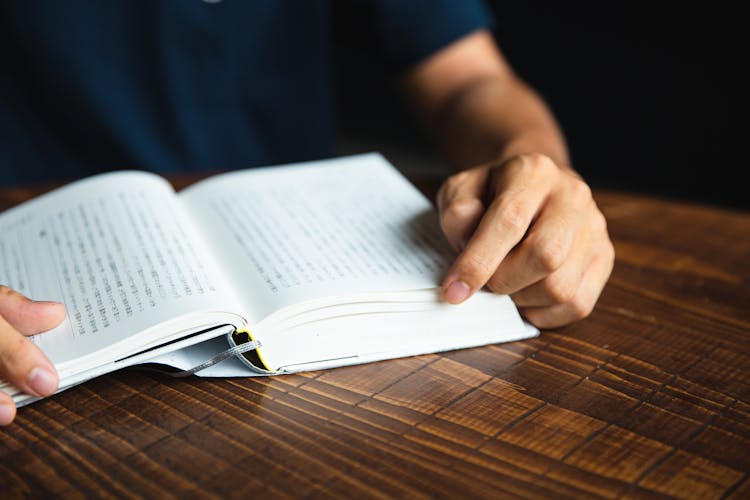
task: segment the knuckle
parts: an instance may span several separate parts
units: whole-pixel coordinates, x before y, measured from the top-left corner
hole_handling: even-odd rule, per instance
[[[443,216],[449,219],[461,219],[475,214],[480,205],[479,200],[472,198],[461,198],[451,201],[444,209]]]
[[[575,289],[569,281],[562,279],[560,276],[552,275],[542,281],[545,292],[553,303],[558,304],[571,304],[575,302]]]
[[[614,261],[615,259],[615,249],[613,243],[608,239],[606,239],[606,242],[604,248],[604,256],[607,261]]]
[[[439,221],[444,233],[449,239],[460,237],[463,235],[477,223],[477,218],[480,217],[483,207],[478,200],[470,199],[463,199],[455,201],[444,207],[440,214]]]
[[[607,222],[605,216],[601,212],[597,210],[596,214],[594,216],[591,226],[592,230],[597,233],[607,235]]]
[[[537,268],[546,275],[559,269],[565,261],[568,251],[568,245],[560,238],[546,238],[534,245],[532,250],[533,260]]]
[[[454,195],[460,188],[463,185],[469,180],[471,173],[467,171],[463,171],[452,175],[447,179],[445,181],[441,189],[446,197],[450,197]]]
[[[583,319],[590,315],[592,312],[595,304],[591,301],[585,300],[582,296],[577,296],[569,303],[569,307],[573,320],[576,321]]]
[[[597,212],[596,216],[594,217],[590,227],[590,231],[594,236],[596,243],[599,247],[597,250],[597,254],[609,261],[613,261],[615,257],[615,249],[607,230],[607,223],[605,217],[601,212]]]
[[[530,154],[523,154],[509,161],[506,168],[511,172],[523,176],[523,178],[528,178],[536,172],[535,167],[534,160],[532,159]]]
[[[589,185],[578,177],[574,177],[571,183],[571,194],[573,203],[580,207],[584,207],[591,203],[593,199],[592,191]]]
[[[456,187],[456,183],[455,176],[451,176],[444,181],[441,186],[438,192],[438,199],[448,200],[453,192],[455,191]]]
[[[514,235],[521,235],[525,233],[528,227],[528,223],[527,219],[526,210],[523,204],[520,200],[515,200],[504,203],[500,217],[500,222],[507,231]]]
[[[524,155],[525,163],[535,173],[544,176],[552,175],[559,170],[557,166],[551,158],[543,153],[529,153]]]
[[[473,170],[465,170],[456,173],[449,178],[450,185],[453,187],[457,187],[465,183],[471,178],[473,174]]]

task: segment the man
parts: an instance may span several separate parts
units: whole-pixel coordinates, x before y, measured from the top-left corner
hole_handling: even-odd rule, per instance
[[[0,161],[7,162],[0,171],[7,183],[88,175],[104,168],[143,167],[163,172],[203,168],[236,168],[333,155],[334,126],[331,115],[330,50],[332,29],[342,26],[397,80],[405,96],[447,157],[461,172],[447,180],[437,196],[442,228],[459,255],[441,285],[446,302],[461,303],[482,287],[511,296],[526,319],[542,328],[558,327],[589,315],[612,269],[614,254],[604,219],[593,200],[589,188],[571,168],[563,137],[543,101],[513,73],[488,32],[489,20],[480,3],[439,1],[280,2],[195,2],[7,2],[0,13],[0,45],[8,62],[0,81]],[[31,394],[50,395],[57,389],[57,377],[51,364],[24,336],[47,330],[65,318],[60,304],[33,302],[4,287],[0,291],[0,376]],[[0,424],[9,424],[16,414],[11,399],[0,393]]]

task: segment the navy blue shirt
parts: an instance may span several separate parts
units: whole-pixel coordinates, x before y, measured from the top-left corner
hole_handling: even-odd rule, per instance
[[[488,24],[489,18],[481,2],[462,0],[319,1],[245,0],[204,1],[200,0],[6,0],[0,3],[0,185],[76,178],[111,169],[140,168],[163,173],[242,168],[330,156],[334,153],[335,126],[332,81],[334,20],[347,26],[344,31],[387,71],[398,73],[463,35]]]

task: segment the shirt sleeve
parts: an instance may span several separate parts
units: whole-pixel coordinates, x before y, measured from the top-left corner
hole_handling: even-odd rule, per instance
[[[440,49],[478,29],[493,29],[492,17],[486,5],[480,0],[345,0],[337,21],[340,26],[340,32],[345,34],[346,43],[356,44],[379,62],[391,74],[399,73],[415,65]]]

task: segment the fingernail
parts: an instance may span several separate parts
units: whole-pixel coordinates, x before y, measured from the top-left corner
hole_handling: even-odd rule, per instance
[[[49,369],[41,367],[35,367],[30,373],[28,380],[28,384],[32,391],[41,396],[53,394],[57,387],[57,381],[55,376]]]
[[[444,293],[444,297],[448,302],[456,304],[462,302],[468,298],[471,292],[471,289],[468,284],[460,280],[456,280],[451,283],[447,288]]]
[[[13,420],[15,416],[15,409],[12,405],[5,403],[0,404],[0,425],[6,425],[10,424]]]

